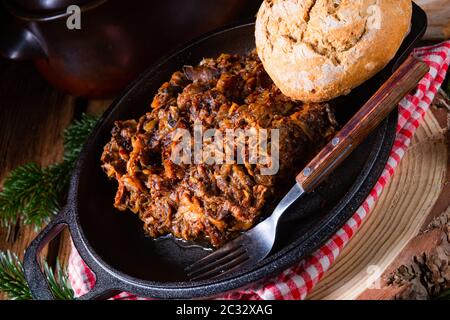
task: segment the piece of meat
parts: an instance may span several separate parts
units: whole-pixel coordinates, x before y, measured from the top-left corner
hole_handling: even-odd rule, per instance
[[[162,85],[152,102],[152,109],[138,120],[117,121],[110,142],[105,146],[102,158],[102,165],[108,177],[118,181],[118,189],[114,205],[120,210],[128,209],[138,214],[148,235],[154,237],[170,234],[186,240],[206,241],[215,247],[219,246],[239,232],[249,229],[256,223],[265,210],[269,210],[294,182],[295,175],[335,133],[337,127],[330,104],[303,104],[292,100],[281,94],[265,72],[256,54],[252,52],[247,55],[234,55],[224,54],[215,59],[204,59],[197,67],[186,66],[182,72],[175,72],[169,82]],[[269,163],[250,163],[247,148],[243,154],[244,163],[233,162],[219,163],[175,164],[171,158],[176,146],[173,139],[178,129],[186,129],[193,135],[195,123],[201,123],[203,130],[217,129],[225,136],[228,129],[256,130],[263,129],[280,129],[279,172],[275,175],[262,175]],[[238,151],[239,138],[227,141],[234,154]]]

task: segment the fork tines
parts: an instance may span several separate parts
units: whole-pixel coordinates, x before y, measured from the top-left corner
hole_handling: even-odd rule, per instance
[[[234,246],[229,245],[216,251],[207,256],[195,263],[187,267],[185,270],[189,279],[193,281],[207,278],[210,279],[217,278],[232,272],[243,265],[249,258],[246,249],[240,245]]]

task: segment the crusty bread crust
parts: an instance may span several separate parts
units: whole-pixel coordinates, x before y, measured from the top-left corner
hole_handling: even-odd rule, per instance
[[[255,32],[257,52],[267,72],[283,93],[291,98],[307,102],[318,102],[327,101],[348,93],[383,69],[395,55],[409,30],[412,12],[412,0],[265,0],[258,13]]]

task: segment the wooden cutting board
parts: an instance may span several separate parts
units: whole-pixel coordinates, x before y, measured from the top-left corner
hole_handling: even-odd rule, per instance
[[[446,137],[446,127],[442,127],[433,113],[429,112],[426,116],[424,121],[417,131],[410,148],[396,171],[392,180],[386,188],[371,214],[334,264],[310,295],[308,299],[354,299],[368,289],[376,286],[379,278],[401,253],[406,246],[419,232],[430,216],[437,201],[440,196],[449,198],[447,191],[441,195],[447,178],[448,160],[448,151]]]

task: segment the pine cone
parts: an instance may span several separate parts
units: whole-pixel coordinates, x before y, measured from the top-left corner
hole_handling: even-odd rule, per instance
[[[435,298],[450,288],[450,225],[449,212],[435,219],[429,226],[428,231],[434,229],[439,228],[443,231],[441,243],[429,253],[423,253],[418,256],[414,256],[410,265],[403,265],[396,270],[388,279],[388,285],[407,286],[397,298],[402,300],[409,299],[423,300]]]

